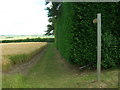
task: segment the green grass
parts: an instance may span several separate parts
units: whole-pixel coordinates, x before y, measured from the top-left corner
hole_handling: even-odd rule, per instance
[[[15,64],[19,64],[24,62],[29,59],[29,55],[25,54],[20,54],[18,55],[13,55],[9,56],[9,60],[10,59],[12,64],[14,65]]]
[[[7,75],[3,76],[3,77],[2,81],[3,79],[2,83],[2,87],[5,88],[19,88],[24,86],[24,76],[20,74],[15,74],[13,75]]]
[[[75,72],[74,69],[70,69],[69,66],[59,54],[57,50],[55,48],[54,44],[50,44],[45,54],[44,55],[32,69],[30,70],[28,75],[15,74],[13,75],[7,75],[3,76],[3,88],[9,87],[10,88],[114,88],[118,87],[118,71],[116,70],[112,70],[102,71],[101,77],[101,81],[99,82],[96,81],[96,71],[81,71]]]
[[[28,61],[32,56],[33,58],[33,55],[31,54],[18,54],[14,55],[9,55],[5,57],[9,59],[9,63],[2,66],[2,70],[4,71],[8,71],[9,69],[15,65],[21,64]]]

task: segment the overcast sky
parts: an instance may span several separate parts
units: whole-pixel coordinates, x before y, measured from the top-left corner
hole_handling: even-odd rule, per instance
[[[47,11],[43,9],[47,8],[46,7],[44,0],[0,0],[0,35],[4,35],[13,34],[18,35],[35,34],[45,34],[45,32],[43,31],[47,30],[47,27],[46,27],[48,23]]]

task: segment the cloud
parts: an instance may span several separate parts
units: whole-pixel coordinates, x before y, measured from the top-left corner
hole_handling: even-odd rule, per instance
[[[0,32],[1,36],[3,34],[45,34],[45,32],[43,31],[47,30],[47,25],[49,22],[48,23],[47,11],[45,9],[46,6],[43,4],[46,2],[39,0],[1,0],[0,3]]]

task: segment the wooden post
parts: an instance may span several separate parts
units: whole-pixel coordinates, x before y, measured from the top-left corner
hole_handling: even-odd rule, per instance
[[[98,13],[97,16],[97,81],[100,81],[100,77],[101,67],[101,13]]]

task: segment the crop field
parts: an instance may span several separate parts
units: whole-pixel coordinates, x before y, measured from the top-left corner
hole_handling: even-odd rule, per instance
[[[1,43],[0,45],[2,46],[1,50],[2,48],[2,56],[1,54],[2,58],[2,62],[1,60],[0,63],[3,67],[3,71],[8,69],[11,65],[18,64],[24,62],[34,55],[38,52],[41,50],[39,49],[41,49],[48,44],[45,42],[26,42],[28,43],[24,42],[26,43]]]

